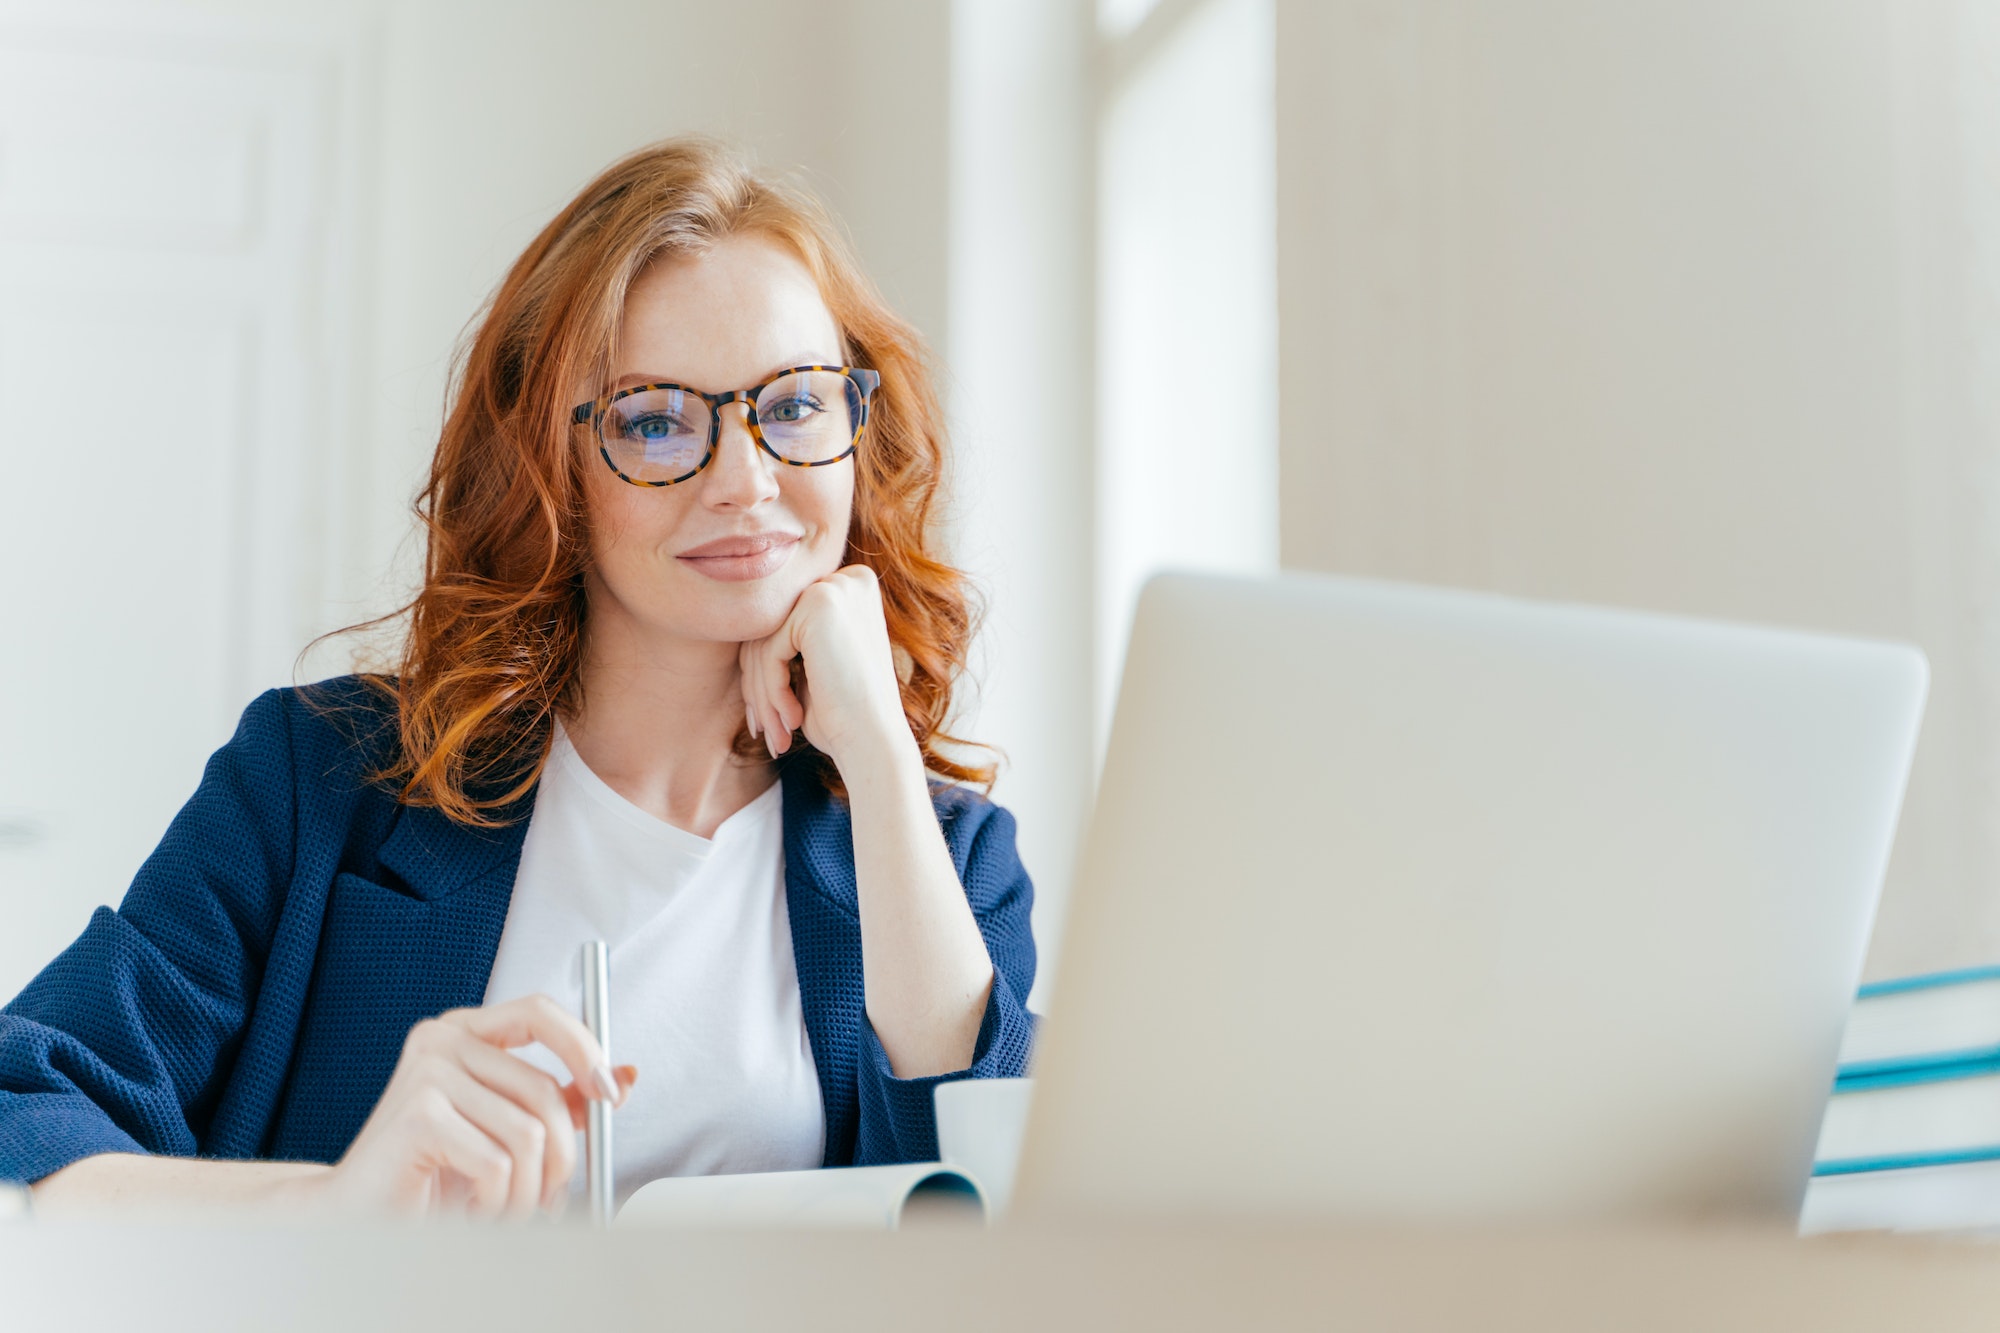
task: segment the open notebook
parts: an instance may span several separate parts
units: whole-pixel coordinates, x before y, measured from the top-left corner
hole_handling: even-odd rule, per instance
[[[932,1161],[927,1163],[753,1174],[661,1178],[642,1187],[629,1198],[616,1218],[619,1225],[658,1225],[709,1228],[757,1228],[772,1227],[890,1229],[936,1221],[984,1222],[989,1214],[986,1194],[976,1179],[963,1169]]]
[[[937,1222],[985,1222],[1005,1211],[1032,1089],[1031,1078],[966,1080],[938,1085],[935,1094],[941,1161],[882,1166],[734,1175],[660,1178],[636,1190],[618,1213],[618,1224],[727,1228],[789,1227],[887,1229]]]

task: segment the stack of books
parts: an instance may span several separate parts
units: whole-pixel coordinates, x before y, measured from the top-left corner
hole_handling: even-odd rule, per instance
[[[1845,1033],[1835,1085],[1824,1118],[1800,1225],[1803,1233],[1855,1230],[2000,1231],[2000,967],[1983,967],[1871,984],[1860,990]]]

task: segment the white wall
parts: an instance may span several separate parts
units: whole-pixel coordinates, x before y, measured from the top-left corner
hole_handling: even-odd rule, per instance
[[[1035,930],[1042,955],[1036,1002],[1053,971],[1064,905],[1093,784],[1091,684],[1095,502],[1092,426],[1091,213],[1093,119],[1090,11],[1073,0],[953,0],[951,45],[950,406],[958,457],[954,543],[959,561],[982,583],[987,605],[964,731],[1003,750],[1005,762],[993,796],[1017,814],[1022,857],[1037,885]]]
[[[212,20],[192,11],[11,3],[0,7],[0,602],[9,617],[0,639],[0,990],[9,994],[78,930],[95,904],[116,901],[249,697],[283,678],[318,616],[327,542],[346,516],[338,503],[348,450],[357,287],[359,42],[341,23]]]
[[[1289,564],[1914,639],[1932,654],[1935,690],[1869,967],[1876,976],[2000,958],[2000,633],[1996,431],[2000,431],[2000,113],[2000,20],[1977,3],[1904,6],[1880,0],[1535,0],[1278,0],[1278,148],[1283,558]]]
[[[960,463],[955,546],[990,597],[968,730],[1007,753],[995,796],[1018,813],[1022,853],[1039,886],[1035,930],[1045,958],[1036,1003],[1048,996],[1073,869],[1094,789],[1097,748],[1109,723],[1134,598],[1142,579],[1162,566],[1273,569],[1277,560],[1271,10],[1267,0],[1182,0],[1110,14],[1102,37],[1081,0],[954,0],[951,73],[950,388]]]
[[[1097,598],[1095,662],[1097,742],[1106,740],[1138,592],[1149,575],[1166,568],[1262,573],[1278,567],[1274,89],[1272,11],[1269,0],[1205,0],[1159,5],[1108,47],[1101,107],[1098,201]]]

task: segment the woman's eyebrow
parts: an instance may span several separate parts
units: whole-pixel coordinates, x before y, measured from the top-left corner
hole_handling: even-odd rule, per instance
[[[610,386],[614,391],[643,384],[670,383],[692,388],[700,387],[674,375],[662,373],[639,372],[623,375]],[[808,354],[782,360],[769,367],[755,382],[761,383],[795,367],[810,365],[841,365],[840,359]],[[730,386],[730,390],[710,389],[707,392],[721,392],[750,387],[749,383]]]

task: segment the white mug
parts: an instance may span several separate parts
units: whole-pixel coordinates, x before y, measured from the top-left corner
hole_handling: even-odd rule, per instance
[[[965,1169],[982,1186],[992,1218],[1004,1214],[1010,1197],[1033,1087],[1032,1078],[964,1079],[937,1084],[933,1093],[941,1161]]]

